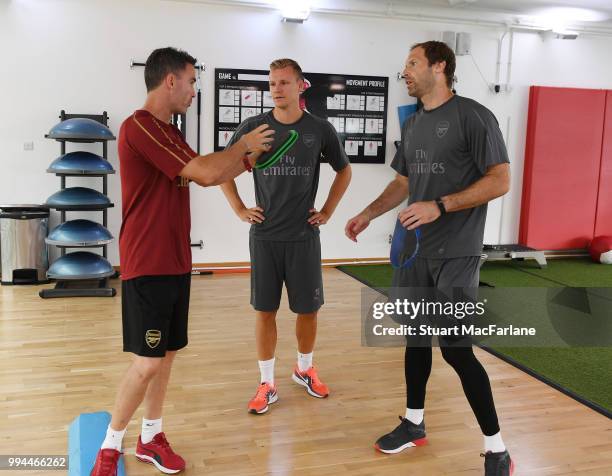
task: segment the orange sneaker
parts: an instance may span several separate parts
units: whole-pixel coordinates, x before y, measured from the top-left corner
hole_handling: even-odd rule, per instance
[[[300,372],[296,364],[292,377],[293,381],[300,385],[304,386],[310,395],[319,398],[326,398],[329,394],[329,387],[320,381],[316,369],[312,366],[307,370],[303,372]]]
[[[248,412],[255,414],[262,414],[267,412],[269,408],[269,404],[275,403],[278,399],[278,395],[274,386],[266,382],[262,382],[259,386],[255,395],[250,401],[248,405]]]

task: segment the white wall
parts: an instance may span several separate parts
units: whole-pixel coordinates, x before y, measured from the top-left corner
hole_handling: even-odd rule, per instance
[[[322,230],[324,258],[382,257],[388,254],[387,238],[395,220],[391,213],[373,223],[356,245],[343,237],[344,222],[374,198],[394,175],[389,165],[399,133],[396,106],[412,102],[401,83],[394,80],[412,43],[438,37],[441,30],[467,31],[472,33],[473,56],[488,81],[494,81],[499,31],[489,28],[315,14],[303,25],[283,24],[272,10],[150,0],[80,0],[0,0],[0,103],[3,109],[0,118],[0,203],[41,203],[59,188],[59,178],[44,172],[51,161],[59,155],[59,144],[42,137],[57,121],[59,109],[84,113],[109,112],[111,129],[117,134],[120,122],[143,103],[145,95],[142,69],[129,69],[130,59],[144,61],[153,48],[171,45],[185,49],[205,64],[203,103],[202,153],[213,150],[213,74],[215,66],[265,69],[272,58],[289,56],[298,60],[305,71],[390,76],[387,142],[387,165],[354,165],[352,186],[333,218]],[[496,114],[508,143],[514,181],[509,196],[490,205],[485,239],[486,243],[517,242],[528,94],[530,84],[612,89],[612,65],[605,61],[612,46],[612,38],[581,38],[575,41],[543,41],[534,33],[515,33],[512,92],[495,96],[490,93],[470,57],[458,57],[458,92],[482,102]],[[248,226],[236,219],[218,188],[202,189],[192,185],[192,240],[204,240],[205,250],[194,250],[194,263],[248,261]],[[116,206],[109,212],[109,229],[118,238],[121,214],[119,174],[110,177],[109,195]],[[323,166],[317,203],[321,207],[334,176],[329,166]],[[237,182],[246,204],[254,204],[251,178],[244,173]],[[188,141],[195,146],[195,110],[188,115]],[[118,169],[116,143],[110,143],[110,162]],[[116,242],[108,253],[113,264],[119,264]],[[72,185],[99,183],[95,180],[68,179]],[[25,141],[34,141],[34,151],[23,151]],[[86,145],[85,150],[99,151],[96,145]]]

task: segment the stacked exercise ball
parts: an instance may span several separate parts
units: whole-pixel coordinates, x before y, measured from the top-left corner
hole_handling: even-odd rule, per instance
[[[46,172],[62,177],[62,189],[49,197],[44,205],[62,212],[73,211],[104,211],[114,205],[105,194],[88,187],[65,187],[65,177],[104,177],[115,172],[112,166],[105,157],[84,151],[76,151],[63,154],[51,163]],[[112,276],[115,272],[108,260],[99,254],[81,250],[65,254],[52,263],[48,271],[48,277],[58,280],[79,280],[102,279]],[[90,220],[76,219],[62,222],[50,232],[46,240],[47,244],[63,248],[88,248],[105,246],[113,240],[111,233],[101,224]],[[104,142],[116,139],[109,128],[101,122],[88,118],[77,117],[64,120],[54,126],[46,137],[62,142],[62,152],[65,152],[65,142],[83,143]]]

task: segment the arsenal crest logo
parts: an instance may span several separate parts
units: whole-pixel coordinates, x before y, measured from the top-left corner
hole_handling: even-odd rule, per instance
[[[152,349],[156,348],[160,342],[161,340],[161,331],[157,330],[147,330],[145,336],[145,341],[148,346]]]
[[[313,145],[315,141],[315,137],[314,134],[304,134],[303,137],[303,142],[306,147],[311,148]]]
[[[449,129],[450,125],[448,121],[440,121],[436,126],[436,133],[438,138],[441,138],[445,136]]]

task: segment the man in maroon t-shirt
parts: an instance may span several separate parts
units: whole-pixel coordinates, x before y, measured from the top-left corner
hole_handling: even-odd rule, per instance
[[[189,184],[192,180],[202,186],[219,185],[250,169],[259,154],[270,149],[273,131],[264,125],[247,134],[233,146],[221,152],[200,156],[187,145],[180,131],[169,123],[172,114],[186,112],[194,96],[195,67],[196,60],[185,52],[170,47],[152,51],[145,65],[145,81],[148,93],[144,107],[127,118],[121,126],[118,143],[122,191],[122,223],[119,242],[122,286],[123,349],[136,355],[119,387],[111,421],[90,476],[115,476],[126,427],[137,408],[144,400],[145,410],[141,434],[137,442],[136,456],[139,460],[153,464],[162,472],[170,474],[185,469],[185,461],[171,449],[162,431],[161,414],[172,364],[177,351],[187,345],[187,329],[191,268]]]

